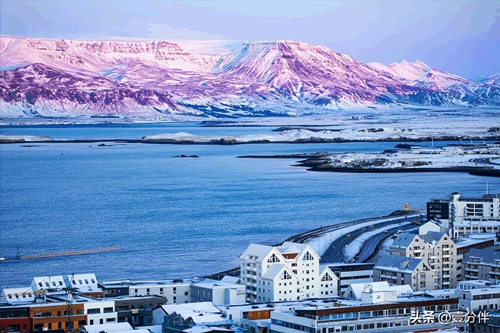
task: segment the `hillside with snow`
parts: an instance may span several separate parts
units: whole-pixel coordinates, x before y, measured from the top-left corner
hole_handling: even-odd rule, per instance
[[[396,106],[500,106],[500,87],[498,78],[493,77],[478,81],[472,81],[432,68],[421,62],[404,62],[387,65],[375,63],[366,64],[323,46],[291,41],[255,42],[232,43],[229,47],[218,47],[216,52],[206,52],[208,43],[153,41],[85,41],[24,38],[1,36],[0,41],[0,118],[32,117],[108,117],[167,120],[185,116],[203,119],[306,115],[311,114],[330,114],[342,109],[387,105]]]

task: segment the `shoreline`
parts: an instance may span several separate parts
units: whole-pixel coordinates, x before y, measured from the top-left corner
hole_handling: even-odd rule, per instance
[[[360,139],[356,139],[334,138],[330,139],[324,138],[314,138],[291,140],[279,141],[263,140],[237,141],[231,139],[227,140],[223,138],[209,141],[178,140],[172,139],[156,140],[140,139],[46,139],[36,140],[14,139],[8,139],[0,138],[0,144],[41,143],[92,143],[103,142],[126,143],[161,144],[192,145],[232,145],[255,144],[293,144],[316,143],[349,143],[392,142],[410,142],[443,141],[500,141],[500,135],[494,135],[496,136],[484,137],[452,136],[448,136],[413,138],[402,137],[394,138]]]

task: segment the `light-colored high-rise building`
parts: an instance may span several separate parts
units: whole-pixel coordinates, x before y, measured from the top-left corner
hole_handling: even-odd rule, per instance
[[[446,198],[440,199],[433,199],[427,203],[427,217],[430,219],[434,218],[438,219],[449,228],[451,237],[456,238],[471,233],[493,233],[500,232],[500,194],[486,194],[479,198],[470,198],[462,197],[458,192],[454,192]]]
[[[275,247],[255,244],[251,244],[240,257],[241,265],[241,283],[246,286],[246,302],[255,302],[289,301],[310,298],[329,297],[337,295],[338,285],[338,277],[326,266],[319,267],[320,257],[308,244],[286,242],[280,246]]]
[[[463,256],[458,253],[456,245],[450,237],[445,233],[431,231],[423,235],[418,235],[406,233],[400,234],[390,247],[389,252],[393,255],[422,259],[423,262],[431,268],[434,276],[434,289],[445,289],[456,288],[457,282],[461,280],[461,267]]]

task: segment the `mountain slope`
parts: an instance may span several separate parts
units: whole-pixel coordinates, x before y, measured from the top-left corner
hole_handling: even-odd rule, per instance
[[[436,106],[500,104],[500,88],[494,79],[477,83],[430,67],[421,62],[385,65],[373,63],[364,64],[324,46],[288,41],[242,43],[230,52],[219,54],[205,53],[192,48],[183,48],[182,44],[164,41],[128,42],[98,42],[6,37],[0,37],[0,108],[2,117],[33,116],[74,116],[104,114],[117,114],[121,116],[154,117],[170,117],[174,115],[187,114],[214,118],[331,112],[337,108],[387,104],[432,105]]]

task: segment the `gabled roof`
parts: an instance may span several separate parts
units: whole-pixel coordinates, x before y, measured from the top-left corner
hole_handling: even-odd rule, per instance
[[[379,269],[381,270],[408,273],[412,273],[422,261],[422,259],[418,258],[409,257],[392,255],[383,255],[375,265],[374,269]]]
[[[426,234],[419,237],[427,244],[431,247],[433,247],[442,239],[445,234],[446,233],[440,232],[430,231]]]
[[[32,287],[22,287],[20,288],[4,288],[0,296],[0,302],[4,302],[9,304],[34,302],[35,296]]]
[[[277,247],[278,251],[283,254],[286,253],[295,253],[299,254],[303,252],[308,246],[308,244],[297,243],[289,242],[284,242],[281,246]]]
[[[411,244],[414,239],[416,235],[415,234],[405,233],[401,233],[394,241],[390,247],[391,248],[401,249],[405,249]]]
[[[320,272],[319,277],[321,277],[325,272],[332,276],[332,278],[336,279],[337,281],[339,278],[337,276],[331,269],[327,264],[322,264],[324,265],[320,265]]]
[[[254,244],[250,244],[243,254],[239,257],[239,259],[244,260],[248,260],[250,256],[254,256],[256,257],[255,261],[262,261],[273,248],[273,247],[265,245]]]
[[[286,268],[286,264],[273,264],[266,272],[262,277],[264,279],[273,280],[276,276],[280,274],[283,269]]]
[[[481,258],[482,263],[486,263],[488,264],[492,263],[493,260],[497,260],[500,259],[500,252],[484,249],[472,249],[465,255],[464,262],[469,261],[469,257],[477,257]]]

